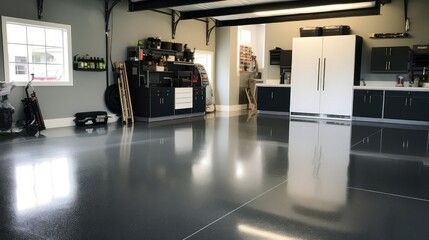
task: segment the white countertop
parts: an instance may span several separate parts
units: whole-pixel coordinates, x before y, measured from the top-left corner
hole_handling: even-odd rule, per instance
[[[414,91],[425,92],[429,92],[429,88],[417,87],[397,87],[379,86],[354,86],[354,89],[357,90],[377,90],[396,91]]]
[[[257,87],[285,87],[287,88],[292,86],[289,84],[256,84]]]

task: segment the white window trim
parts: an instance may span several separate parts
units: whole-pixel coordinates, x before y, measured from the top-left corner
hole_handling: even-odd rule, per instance
[[[195,53],[206,54],[210,55],[211,61],[211,72],[210,77],[209,75],[212,84],[214,85],[215,83],[215,77],[214,79],[215,71],[215,55],[214,51],[204,50],[195,50]]]
[[[58,28],[62,28],[67,30],[67,38],[68,44],[67,48],[68,54],[68,82],[33,82],[32,85],[35,86],[73,86],[73,71],[72,50],[72,46],[71,27],[72,26],[68,25],[46,22],[32,20],[3,16],[1,17],[2,25],[2,34],[3,48],[5,80],[6,82],[10,82],[9,71],[9,65],[8,46],[7,37],[6,22],[14,22],[22,24],[39,26],[46,27]],[[26,86],[28,82],[14,82],[16,86]]]

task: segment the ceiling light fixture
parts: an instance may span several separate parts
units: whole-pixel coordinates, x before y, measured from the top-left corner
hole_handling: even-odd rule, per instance
[[[371,1],[367,2],[354,3],[340,4],[335,4],[318,6],[287,9],[280,10],[264,11],[254,13],[256,16],[263,17],[271,16],[290,15],[307,14],[314,13],[329,12],[349,10],[362,9],[367,8],[371,8],[376,6],[376,1]]]

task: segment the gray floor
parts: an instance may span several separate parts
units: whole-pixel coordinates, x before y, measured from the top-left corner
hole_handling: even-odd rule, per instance
[[[47,130],[41,138],[1,139],[0,144],[0,239],[266,239],[281,240],[297,239],[428,239],[429,197],[428,128],[423,127],[358,123],[336,123],[327,121],[293,120],[281,117],[265,116],[254,117],[245,114],[236,116],[220,115],[194,119],[150,124],[138,124],[133,128],[110,127],[78,130],[71,128]]]

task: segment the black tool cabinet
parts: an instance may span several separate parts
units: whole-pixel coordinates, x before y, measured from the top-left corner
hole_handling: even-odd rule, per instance
[[[378,47],[372,48],[371,57],[371,72],[376,73],[408,73],[410,69],[411,61],[412,57],[412,53],[410,48],[406,46],[400,46],[398,47]]]

